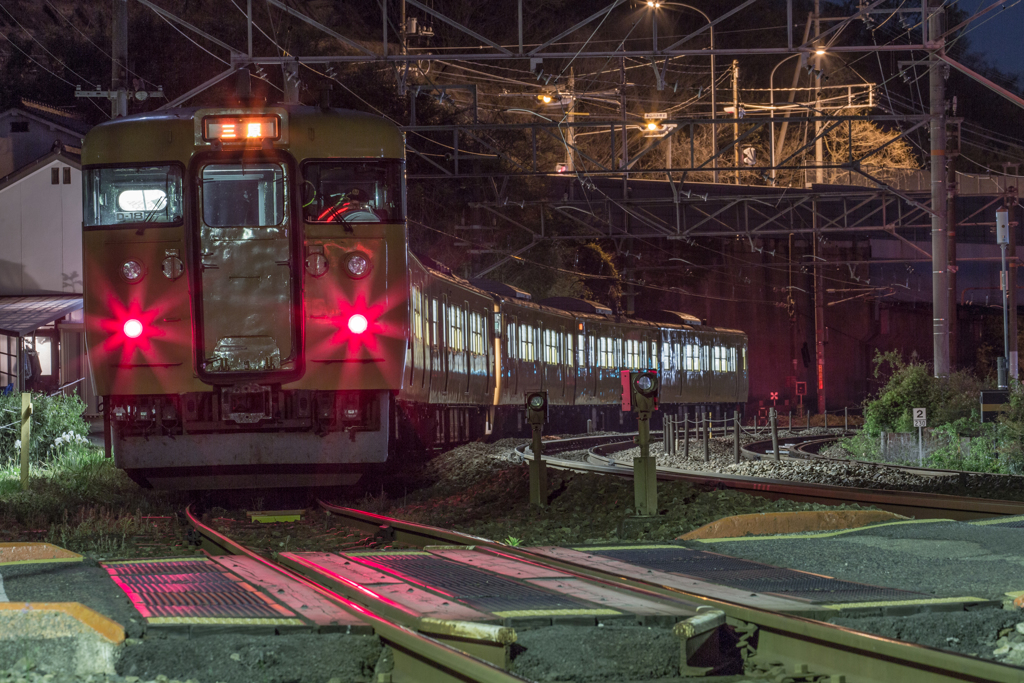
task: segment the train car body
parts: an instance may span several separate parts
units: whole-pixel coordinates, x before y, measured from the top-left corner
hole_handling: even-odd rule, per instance
[[[746,335],[739,331],[705,326],[693,316],[664,311],[648,320],[613,316],[610,309],[594,302],[561,298],[533,303],[525,293],[498,283],[464,280],[425,265],[410,255],[410,344],[407,356],[407,383],[398,394],[399,417],[417,425],[411,435],[421,443],[450,444],[492,434],[525,433],[521,410],[527,393],[547,391],[551,420],[562,432],[580,431],[590,425],[600,429],[629,427],[636,419],[621,413],[622,370],[657,369],[663,375],[660,393],[662,413],[711,410],[720,416],[731,412],[747,400],[749,381]]]
[[[408,254],[404,200],[404,139],[392,123],[362,113],[295,106],[261,108],[177,109],[114,120],[90,130],[83,147],[85,312],[89,359],[103,406],[107,442],[116,464],[141,483],[164,488],[207,489],[325,486],[353,483],[369,468],[384,466],[396,453],[417,452],[487,436],[524,433],[521,409],[527,392],[547,391],[555,430],[612,429],[632,424],[620,411],[622,369],[660,369],[662,410],[687,411],[692,405],[729,412],[747,400],[746,336],[740,332],[706,327],[693,317],[668,313],[656,320],[625,319],[592,302],[564,299],[533,303],[525,293],[500,284],[465,280]]]
[[[95,127],[83,145],[85,309],[90,360],[99,393],[104,396],[108,439],[117,463],[142,482],[174,488],[223,488],[346,483],[358,477],[361,463],[383,462],[387,458],[391,396],[401,388],[408,325],[406,229],[404,219],[404,140],[396,127],[374,116],[303,107],[255,109],[180,109],[119,119]]]

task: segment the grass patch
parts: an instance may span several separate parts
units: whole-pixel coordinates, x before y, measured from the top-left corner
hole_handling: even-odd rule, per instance
[[[169,548],[180,544],[180,531],[173,522],[172,511],[185,502],[179,493],[144,490],[132,481],[95,447],[75,447],[39,463],[31,464],[28,490],[21,490],[20,467],[10,462],[0,470],[0,524],[5,530],[5,540],[47,541],[72,551],[103,557],[144,557],[156,554],[167,554]]]
[[[612,542],[620,540],[620,522],[633,514],[634,490],[632,481],[593,473],[580,474],[549,469],[549,505],[543,510],[529,505],[529,474],[527,468],[492,458],[489,463],[471,453],[472,445],[441,456],[431,464],[436,469],[447,469],[446,476],[433,486],[409,495],[408,502],[389,500],[385,495],[367,496],[357,507],[414,522],[449,528],[515,545],[567,545]],[[827,506],[781,500],[775,501],[734,491],[703,491],[688,482],[658,483],[660,515],[630,540],[662,542],[670,540],[720,518],[738,514],[836,508]]]

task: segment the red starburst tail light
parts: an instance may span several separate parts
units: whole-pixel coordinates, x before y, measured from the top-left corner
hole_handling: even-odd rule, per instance
[[[164,336],[164,331],[154,324],[159,313],[157,309],[143,309],[139,301],[133,300],[126,306],[115,299],[111,299],[108,304],[113,317],[99,321],[101,328],[109,335],[102,345],[105,351],[112,352],[120,348],[123,360],[126,360],[137,348],[147,352],[151,347],[151,339]]]

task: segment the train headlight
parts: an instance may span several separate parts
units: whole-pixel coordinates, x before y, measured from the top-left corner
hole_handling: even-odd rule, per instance
[[[122,264],[119,269],[119,273],[122,279],[131,284],[140,282],[145,277],[145,269],[141,262],[134,259],[129,259]]]
[[[344,257],[344,264],[346,272],[349,276],[355,279],[360,279],[367,276],[371,269],[371,264],[369,256],[360,252],[352,252]]]
[[[125,336],[131,339],[137,339],[143,334],[144,327],[141,321],[132,317],[131,319],[126,320],[123,326],[123,331]]]
[[[365,316],[358,314],[354,314],[349,319],[347,325],[350,332],[357,335],[364,333],[368,328],[368,322]]]

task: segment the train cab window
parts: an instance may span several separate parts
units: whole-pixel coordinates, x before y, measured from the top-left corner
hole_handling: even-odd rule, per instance
[[[371,161],[336,161],[310,162],[303,165],[303,191],[302,200],[305,221],[315,223],[366,223],[397,222],[402,220],[402,162],[397,160],[375,160]]]
[[[238,227],[268,227],[282,225],[285,217],[285,172],[281,165],[272,163],[262,164],[209,164],[201,170],[202,206],[203,221],[207,226],[215,228]]]
[[[85,170],[83,188],[84,224],[86,228],[115,226],[142,223],[173,224],[180,222],[183,214],[182,203],[182,169],[176,165],[112,168],[94,168]]]

